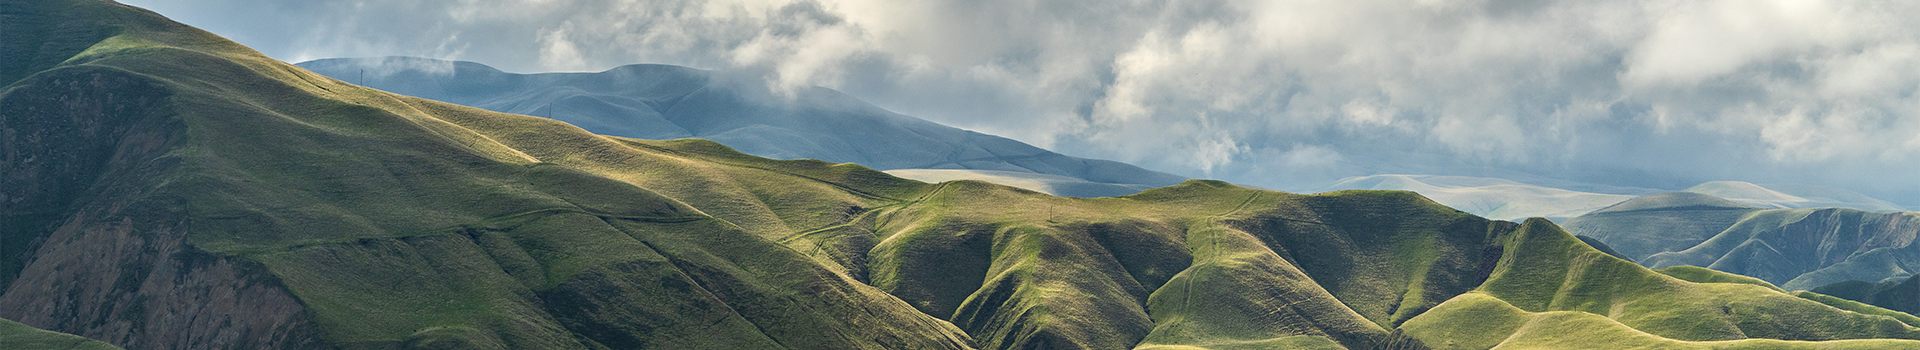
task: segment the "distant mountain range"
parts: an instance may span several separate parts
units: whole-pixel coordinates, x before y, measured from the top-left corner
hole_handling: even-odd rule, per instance
[[[761,158],[700,139],[650,140],[596,134],[552,119],[502,113],[371,89],[314,73],[157,14],[106,0],[0,0],[0,224],[0,348],[131,349],[1296,349],[1920,349],[1920,317],[1813,293],[1787,291],[1753,278],[1689,266],[1653,270],[1607,254],[1547,220],[1501,221],[1470,215],[1409,192],[1353,190],[1297,195],[1198,179],[1112,198],[1066,198],[980,181],[919,182],[849,163]]]
[[[1920,228],[1920,212],[1871,212],[1847,208],[1763,209],[1700,193],[1678,192],[1636,198],[1565,221],[1565,228],[1575,234],[1593,237],[1651,268],[1690,265],[1755,277],[1791,290],[1805,290],[1847,280],[1879,281],[1907,277],[1920,270],[1920,245],[1912,244]]]
[[[1559,221],[1633,198],[1634,195],[1585,192],[1527,184],[1503,179],[1476,177],[1386,174],[1345,179],[1315,191],[1327,191],[1353,189],[1414,191],[1438,202],[1463,211],[1499,220],[1520,220],[1531,217],[1541,217]],[[1643,190],[1648,194],[1658,192],[1653,190]]]
[[[1712,181],[1688,188],[1681,191],[1712,195],[1750,206],[1766,209],[1843,208],[1847,208],[1878,212],[1894,212],[1908,210],[1901,206],[1856,192],[1837,188],[1811,185],[1777,184],[1760,185],[1741,181]]]
[[[833,90],[817,87],[797,90],[792,97],[773,94],[761,80],[737,81],[717,72],[667,65],[628,65],[597,73],[513,74],[477,63],[405,57],[318,59],[296,65],[336,79],[392,92],[502,112],[546,117],[570,123],[598,134],[649,139],[701,138],[719,142],[742,152],[777,159],[809,159],[854,163],[881,170],[914,169],[960,170],[939,172],[917,171],[896,174],[924,180],[969,179],[997,181],[1023,177],[1014,173],[1043,174],[1044,181],[1023,180],[1003,183],[1057,195],[1091,197],[1131,194],[1143,189],[1178,184],[1186,178],[1117,162],[1066,156],[1006,138],[959,129],[888,111]]]
[[[1452,176],[1385,174],[1347,178],[1311,192],[1354,189],[1415,191],[1443,204],[1474,214],[1500,220],[1519,220],[1531,217],[1543,217],[1558,222],[1641,196],[1670,192],[1656,189],[1611,186],[1536,179],[1529,183],[1497,178]],[[1750,207],[1772,209],[1839,207],[1879,212],[1905,211],[1901,206],[1844,189],[1807,185],[1761,185],[1737,181],[1715,181],[1701,184],[1681,191],[1714,195]]]

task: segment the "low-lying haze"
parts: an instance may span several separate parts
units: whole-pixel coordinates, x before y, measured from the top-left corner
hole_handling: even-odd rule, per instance
[[[1125,161],[1164,171],[1292,190],[1316,187],[1342,177],[1383,173],[1555,178],[1627,186],[1679,189],[1710,180],[1816,184],[1849,188],[1917,209],[1920,200],[1920,97],[1920,3],[1897,1],[1370,1],[851,0],[803,1],[767,0],[567,1],[123,0],[225,36],[282,60],[400,55],[476,61],[515,72],[596,71],[630,63],[667,63],[750,75],[778,91],[813,85],[834,88],[898,112],[1016,139],[1079,156]]]

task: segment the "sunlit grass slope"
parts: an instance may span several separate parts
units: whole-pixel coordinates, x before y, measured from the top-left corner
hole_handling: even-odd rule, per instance
[[[1793,295],[1709,271],[1674,271],[1700,284],[1658,274],[1600,253],[1542,220],[1522,225],[1476,217],[1405,191],[1344,191],[1302,196],[1197,180],[1117,198],[1063,198],[974,180],[926,184],[845,163],[764,160],[703,140],[654,141],[598,136],[553,120],[491,112],[366,89],[305,72],[204,32],[111,2],[79,0],[0,1],[6,14],[48,18],[48,22],[6,22],[8,46],[68,59],[11,61],[0,99],[0,134],[7,137],[0,213],[5,213],[10,255],[0,297],[0,318],[133,348],[426,349],[965,349],[1185,349],[1443,347],[1518,339],[1519,344],[1631,344],[1752,338],[1811,339],[1913,336],[1914,329],[1870,306]]]
[[[846,269],[866,272],[872,284],[968,331],[982,348],[1071,348],[1304,346],[1371,348],[1383,342],[1394,325],[1476,285],[1488,242],[1511,226],[1451,210],[1409,192],[1353,191],[1305,195],[1246,189],[1215,181],[1196,181],[1117,198],[1062,198],[973,180],[942,183],[934,191],[898,207],[883,207],[845,227],[810,232],[788,242],[812,241],[824,256],[864,256]]]
[[[1401,328],[1403,334],[1435,349],[1614,349],[1637,348],[1762,349],[1902,348],[1920,346],[1920,341],[1871,338],[1920,339],[1920,329],[1883,309],[1866,307],[1857,312],[1833,307],[1807,296],[1792,295],[1754,279],[1697,268],[1674,269],[1657,272],[1594,250],[1547,221],[1536,219],[1523,224],[1505,245],[1506,252],[1485,284],[1411,320]]]
[[[250,288],[282,289],[296,299],[293,320],[251,316],[275,310],[224,310],[207,315],[232,319],[187,331],[217,333],[253,322],[285,322],[272,329],[313,327],[316,336],[261,347],[442,348],[966,348],[970,342],[958,329],[774,240],[802,231],[834,225],[863,210],[919,195],[927,186],[856,166],[751,158],[705,141],[642,141],[596,136],[564,123],[409,98],[346,84],[275,61],[242,46],[140,10],[104,1],[6,1],[5,8],[45,11],[28,15],[99,30],[36,32],[47,48],[92,41],[63,61],[26,75],[2,96],[10,150],[59,156],[61,148],[15,140],[65,140],[121,147],[74,162],[100,164],[107,170],[19,179],[27,187],[79,188],[81,197],[53,220],[22,223],[32,240],[51,242],[0,298],[0,313],[7,318],[149,348],[167,336],[138,325],[183,318],[163,308],[191,304],[194,293],[141,287],[228,266],[240,266],[236,288],[245,299]],[[89,256],[104,246],[68,242],[147,240],[144,247],[191,247],[150,259],[130,255],[113,266],[136,266],[149,274],[92,268],[56,256]],[[158,140],[92,138],[88,124],[113,116],[177,126]],[[152,93],[152,103],[142,114],[73,112],[122,93]],[[81,185],[104,172],[147,187],[125,192],[103,192]],[[8,175],[45,175],[63,166],[10,162]],[[35,201],[53,198],[14,187],[8,197]],[[155,150],[150,158],[121,159],[130,146]],[[103,311],[106,321],[71,314]],[[115,172],[129,163],[151,171]],[[152,213],[117,208],[162,208]],[[126,300],[88,308],[101,300]]]
[[[74,335],[39,329],[5,319],[0,319],[0,349],[65,350],[120,350],[121,348],[102,342]]]

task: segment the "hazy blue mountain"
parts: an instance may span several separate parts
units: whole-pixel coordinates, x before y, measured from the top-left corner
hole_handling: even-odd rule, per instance
[[[1873,307],[1790,294],[1745,277],[1696,268],[1649,270],[1599,251],[1547,220],[1498,221],[1472,216],[1406,191],[1347,191],[1306,195],[1241,188],[1221,181],[1193,180],[1120,198],[1063,198],[977,181],[918,183],[853,164],[758,158],[704,139],[650,140],[599,135],[550,119],[494,112],[366,88],[303,70],[206,32],[109,0],[0,0],[0,207],[0,349],[622,349],[1491,349],[1920,349],[1920,318]]]
[[[1810,185],[1776,184],[1762,185],[1738,181],[1713,181],[1694,186],[1683,191],[1712,195],[1754,207],[1771,209],[1840,207],[1879,212],[1906,211],[1901,206],[1856,192],[1838,188]]]
[[[1347,178],[1314,192],[1355,189],[1374,190],[1404,190],[1417,192],[1439,203],[1473,214],[1500,220],[1520,220],[1531,217],[1540,217],[1561,221],[1636,197],[1629,194],[1587,192],[1529,184],[1497,178],[1455,176],[1385,174]],[[1625,192],[1629,191],[1650,194],[1658,190],[1622,188],[1613,191]]]
[[[1485,177],[1388,174],[1346,178],[1310,192],[1319,192],[1353,189],[1414,191],[1441,203],[1460,210],[1494,219],[1517,220],[1533,217],[1542,217],[1559,222],[1637,197],[1672,191],[1643,188],[1611,186],[1537,178],[1511,179]],[[1679,191],[1712,195],[1740,205],[1763,209],[1848,208],[1878,212],[1905,211],[1901,206],[1849,190],[1811,185],[1773,184],[1763,185],[1738,181],[1711,181]]]
[[[327,76],[392,92],[502,112],[541,116],[567,122],[599,134],[650,139],[702,138],[712,140],[749,154],[778,159],[809,159],[855,163],[878,169],[963,169],[1052,175],[1117,186],[1062,186],[1049,193],[1067,196],[1115,196],[1115,188],[1151,188],[1181,183],[1182,177],[1117,162],[1067,156],[1002,137],[973,132],[894,113],[830,89],[816,87],[794,91],[791,97],[773,93],[762,81],[734,79],[717,72],[667,65],[628,65],[597,73],[510,74],[478,63],[403,57],[314,60],[297,65]],[[970,179],[991,181],[1004,177],[955,171],[949,175],[982,175]],[[1095,188],[1093,192],[1075,191],[1081,188]]]
[[[1571,233],[1592,237],[1602,241],[1641,264],[1652,268],[1691,265],[1755,277],[1791,290],[1805,290],[1847,280],[1879,281],[1910,276],[1920,269],[1920,245],[1913,245],[1915,235],[1920,232],[1920,212],[1872,212],[1847,208],[1760,209],[1710,195],[1691,192],[1676,192],[1637,198],[1568,220],[1564,226]]]

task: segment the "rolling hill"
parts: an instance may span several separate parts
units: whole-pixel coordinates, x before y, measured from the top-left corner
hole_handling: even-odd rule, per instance
[[[1812,292],[1859,302],[1910,314],[1920,314],[1920,279],[1909,277],[1902,279],[1891,279],[1876,283],[1854,280],[1845,281],[1814,288]]]
[[[42,330],[4,319],[0,319],[0,348],[11,349],[58,350],[121,350],[121,348],[99,341],[64,333]]]
[[[761,80],[745,81],[721,73],[668,65],[628,65],[597,73],[513,74],[476,63],[401,57],[326,59],[298,63],[300,67],[338,79],[396,93],[502,112],[548,117],[575,125],[599,134],[647,139],[701,138],[715,141],[749,154],[778,159],[816,159],[831,162],[850,162],[882,170],[909,169],[978,170],[942,172],[937,178],[965,178],[989,181],[1013,179],[1004,173],[1027,173],[1079,179],[1087,185],[1029,187],[1056,195],[1086,197],[1136,193],[1140,189],[1177,184],[1185,178],[1117,162],[1065,156],[1009,139],[951,127],[888,111],[833,90],[817,87],[799,90],[789,97],[772,93]]]
[[[1805,290],[1847,280],[1877,281],[1910,276],[1920,265],[1920,248],[1911,244],[1916,233],[1920,231],[1920,213],[1906,212],[1882,213],[1840,208],[1804,209],[1760,209],[1705,194],[1678,192],[1637,198],[1566,221],[1569,232],[1597,238],[1640,263],[1653,268],[1690,265],[1756,277],[1792,290]]]
[[[1485,348],[1502,344],[1567,344],[1610,348],[1654,344],[1789,348],[1920,347],[1920,318],[1810,293],[1786,294],[1761,282],[1702,269],[1655,272],[1599,252],[1544,219],[1519,224],[1476,217],[1405,191],[1343,191],[1306,195],[1243,188],[1216,181],[1193,180],[1117,198],[1065,198],[981,181],[917,182],[853,164],[759,158],[704,139],[650,140],[598,135],[551,119],[500,113],[364,88],[312,73],[146,11],[103,0],[0,0],[0,32],[8,66],[0,70],[0,225],[5,251],[0,253],[0,335],[67,333],[133,349],[904,349],[1006,349]]]
[[[1884,349],[1918,346],[1911,341],[1861,340],[1814,343],[1804,341],[1814,340],[1916,337],[1918,317],[1805,292],[1789,293],[1760,280],[1700,268],[1682,267],[1653,271],[1590,248],[1546,220],[1534,219],[1525,223],[1505,244],[1506,253],[1483,285],[1406,322],[1399,334],[1435,349]]]

